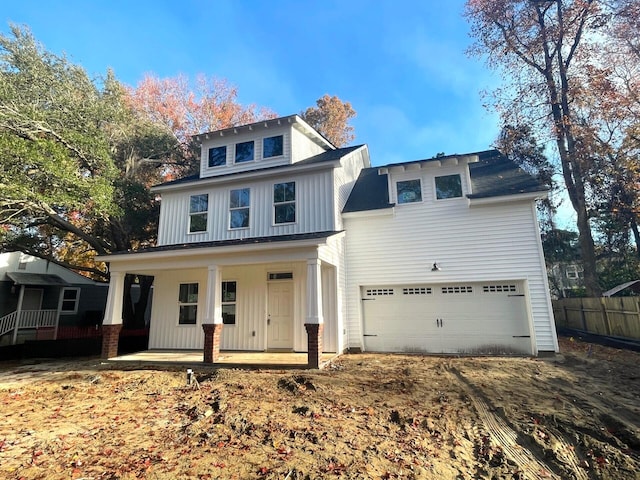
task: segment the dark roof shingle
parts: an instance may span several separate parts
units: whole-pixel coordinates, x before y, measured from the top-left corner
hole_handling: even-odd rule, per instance
[[[463,156],[477,155],[480,161],[469,164],[472,193],[467,198],[485,198],[536,192],[543,192],[547,190],[536,178],[522,170],[518,165],[497,150],[489,150],[467,154]],[[387,165],[383,167],[375,167],[363,169],[359,176],[343,209],[343,213],[381,209],[395,206],[389,202],[388,174],[378,174],[379,168],[388,168],[399,165],[405,165],[427,161],[435,161],[458,156],[452,154],[451,156]]]

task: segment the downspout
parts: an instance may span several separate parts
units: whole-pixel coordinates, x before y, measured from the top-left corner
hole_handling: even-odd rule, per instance
[[[17,337],[21,319],[21,315],[23,303],[24,294],[25,286],[21,284],[18,302],[16,312],[16,320],[12,340],[12,345],[15,345],[17,342]]]

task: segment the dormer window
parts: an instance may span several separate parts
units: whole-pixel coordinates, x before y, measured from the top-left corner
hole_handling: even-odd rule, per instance
[[[283,138],[282,134],[277,136],[269,137],[263,139],[263,158],[267,158],[279,156],[283,156]]]
[[[398,204],[401,204],[417,202],[421,202],[422,200],[421,182],[420,179],[401,181],[396,182],[397,198]]]
[[[436,197],[438,200],[462,197],[462,191],[461,178],[459,174],[452,174],[454,175],[440,176],[435,177],[435,183]]]
[[[217,147],[209,148],[208,157],[208,167],[214,167],[226,165],[226,161],[227,147],[225,146],[221,146]]]
[[[235,163],[239,163],[246,162],[254,160],[254,141],[246,141],[248,142],[237,143],[235,146]]]

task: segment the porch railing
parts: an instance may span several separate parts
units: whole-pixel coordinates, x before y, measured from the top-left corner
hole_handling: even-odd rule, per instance
[[[14,330],[17,316],[17,312],[15,311],[0,318],[0,337],[13,330]]]
[[[17,327],[19,329],[29,328],[52,327],[56,327],[57,310],[21,310]],[[0,318],[0,336],[10,332],[16,328],[16,322],[18,318],[18,312],[14,311]]]

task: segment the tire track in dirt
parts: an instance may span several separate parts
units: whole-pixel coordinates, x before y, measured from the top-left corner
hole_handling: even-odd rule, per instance
[[[519,434],[513,429],[500,417],[492,413],[488,405],[483,399],[483,394],[458,370],[454,367],[449,366],[448,371],[456,377],[469,398],[483,423],[491,435],[500,445],[504,452],[522,471],[527,479],[536,480],[561,479],[562,477],[554,472],[554,469],[533,452],[518,441]],[[589,480],[588,475],[579,466],[579,460],[568,443],[562,439],[556,438],[558,446],[556,451],[571,469],[577,480]]]

